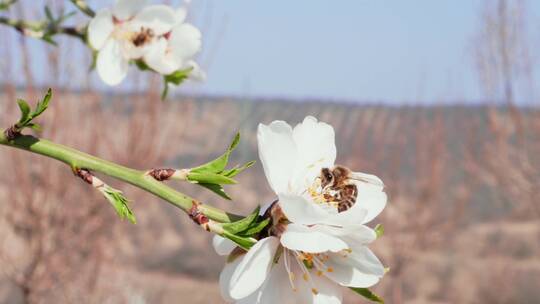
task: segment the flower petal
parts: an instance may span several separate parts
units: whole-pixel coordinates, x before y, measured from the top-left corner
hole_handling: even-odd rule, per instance
[[[258,241],[247,253],[233,273],[230,282],[230,296],[234,299],[241,299],[246,297],[258,289],[265,281],[273,263],[273,259],[279,244],[278,238],[274,237],[268,237]]]
[[[307,116],[302,123],[300,123],[293,129],[293,137],[297,147],[299,156],[298,161],[295,182],[300,183],[296,186],[306,188],[306,185],[312,184],[315,177],[319,175],[322,168],[327,167],[333,167],[336,157],[335,135],[333,127],[328,124],[322,122],[318,122],[317,119],[311,116]]]
[[[186,63],[187,68],[188,67],[193,69],[192,70],[189,75],[189,79],[197,81],[205,81],[206,79],[206,74],[202,69],[195,61],[191,60]]]
[[[313,300],[313,304],[342,304],[342,291],[340,287],[330,280],[323,276],[312,275],[313,284],[317,290],[317,294],[315,295]]]
[[[285,232],[281,235],[281,243],[285,248],[311,253],[318,253],[330,251],[333,252],[339,252],[350,247],[342,240],[329,234],[319,231],[315,228],[297,224],[291,224],[293,223],[287,225]]]
[[[352,172],[351,177],[356,180],[365,182],[365,183],[382,191],[384,187],[384,184],[382,180],[378,177],[374,175],[360,172]]]
[[[117,0],[115,5],[113,8],[112,12],[116,19],[123,21],[130,19],[139,11],[146,5],[147,1],[145,0]]]
[[[297,154],[296,146],[292,137],[292,127],[283,121],[275,121],[268,125],[259,124],[257,133],[259,156],[261,160],[266,177],[271,188],[277,193],[286,193],[288,189],[289,180],[291,173],[295,166]]]
[[[360,204],[355,203],[352,208],[351,208],[346,211],[330,215],[329,217],[325,219],[323,223],[329,225],[341,226],[342,227],[350,225],[357,225],[365,223],[365,219],[368,212],[365,207]]]
[[[374,230],[364,225],[348,225],[343,227],[323,225],[316,225],[312,228],[323,233],[329,234],[342,240],[350,246],[358,246],[365,245],[370,243],[376,239],[376,234]]]
[[[345,257],[345,256],[337,254],[331,254],[329,260],[325,261],[325,266],[332,268],[331,272],[325,272],[326,276],[336,282],[344,286],[365,288],[370,287],[377,283],[384,274],[384,267],[375,255],[365,246],[354,246],[351,248],[352,252]]]
[[[181,62],[176,61],[173,57],[166,53],[167,49],[167,40],[164,38],[160,38],[154,43],[148,47],[147,51],[144,55],[143,58],[146,64],[151,68],[160,74],[164,75],[168,75],[174,72],[180,68]]]
[[[224,238],[218,235],[213,236],[212,244],[214,248],[214,249],[218,255],[229,255],[237,246],[235,243],[230,240],[226,238]]]
[[[148,6],[143,9],[134,17],[132,21],[133,25],[138,29],[142,27],[152,29],[155,35],[162,35],[168,32],[170,32],[176,23],[176,12],[170,7],[166,5],[159,5],[154,5]]]
[[[187,8],[185,7],[181,7],[177,9],[176,8],[175,14],[176,20],[176,24],[178,24],[182,23],[186,20],[187,14]]]
[[[219,279],[220,290],[221,294],[225,301],[230,302],[234,301],[230,294],[230,290],[229,288],[232,276],[235,271],[244,258],[244,256],[240,256],[231,262],[226,263],[223,269],[220,274]]]
[[[295,300],[296,295],[293,291],[289,281],[288,275],[286,271],[283,263],[283,259],[280,259],[280,262],[272,268],[272,269],[267,280],[261,288],[260,293],[259,302],[246,302],[246,304],[251,304],[255,303],[260,304],[272,304],[276,303],[285,304],[295,304],[299,302]]]
[[[176,25],[172,30],[170,40],[172,53],[173,53],[175,57],[185,60],[191,59],[192,57],[200,51],[202,45],[201,36],[201,32],[197,28],[190,24],[184,24]]]
[[[357,199],[354,207],[346,211],[341,214],[344,214],[353,209],[357,206],[365,209],[367,213],[365,217],[362,222],[363,224],[369,222],[379,215],[386,205],[387,201],[387,196],[385,192],[383,192],[381,187],[374,186],[363,182],[356,182],[356,184],[358,191]]]
[[[283,194],[279,194],[279,203],[282,210],[289,220],[294,223],[306,225],[309,225],[328,222],[328,219],[331,215],[318,206],[314,202],[309,201],[302,197],[297,195]]]
[[[103,48],[99,51],[96,64],[96,68],[99,75],[104,82],[109,85],[117,85],[126,77],[128,69],[128,64],[127,60],[123,57],[120,45],[113,39],[109,39]]]
[[[114,28],[112,13],[109,9],[103,9],[98,11],[96,15],[90,22],[88,26],[88,41],[94,49],[99,50],[104,46],[107,40],[112,32]]]

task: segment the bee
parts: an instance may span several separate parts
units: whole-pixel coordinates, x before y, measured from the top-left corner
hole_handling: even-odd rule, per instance
[[[355,181],[360,181],[382,187],[384,186],[379,179],[371,175],[360,173],[353,173],[349,168],[337,165],[332,168],[322,168],[320,176],[321,184],[323,191],[324,198],[328,201],[332,201],[337,203],[338,213],[343,212],[354,206],[358,196],[358,189]]]
[[[132,43],[137,47],[138,47],[147,43],[151,40],[154,35],[154,33],[152,29],[142,27],[140,32],[135,35],[132,40]]]

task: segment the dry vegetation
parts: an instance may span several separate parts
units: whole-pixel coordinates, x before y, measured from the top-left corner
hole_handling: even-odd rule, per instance
[[[69,79],[78,79],[78,72],[65,66],[66,55],[35,41],[17,39],[14,34],[2,28],[1,43],[17,41],[21,44],[1,49],[1,58],[23,57],[21,61],[3,61],[4,78],[0,100],[0,126],[6,127],[18,116],[15,101],[19,96],[34,102],[42,92],[35,84],[35,73],[46,71],[58,76],[53,104],[42,119],[44,137],[128,166],[143,169],[166,165],[181,167],[194,166],[220,153],[237,130],[242,131],[242,141],[234,160],[240,162],[257,158],[255,132],[257,123],[280,119],[298,123],[308,113],[332,124],[336,127],[339,162],[362,171],[376,173],[386,182],[390,200],[387,208],[377,221],[384,224],[386,233],[373,249],[391,269],[386,278],[374,289],[392,303],[533,303],[540,298],[540,204],[538,197],[540,186],[540,111],[535,108],[519,108],[513,105],[517,89],[515,69],[490,70],[484,62],[477,62],[487,92],[496,87],[502,91],[490,97],[507,101],[506,105],[466,106],[395,107],[280,101],[246,101],[182,97],[163,104],[154,88],[159,86],[155,79],[130,79],[145,93],[112,97],[97,92],[91,79],[85,78],[80,92],[59,89],[70,87]],[[209,241],[210,235],[200,231],[178,210],[134,188],[111,183],[123,190],[133,202],[138,225],[119,221],[108,203],[98,194],[72,175],[69,168],[57,162],[0,146],[0,303],[178,303],[220,303],[216,280],[223,261],[213,253]],[[273,200],[258,164],[239,177],[240,185],[229,188],[235,202],[227,202],[203,190],[185,186],[181,189],[207,202],[238,212],[246,212],[258,203]],[[493,22],[493,11],[486,10],[486,39],[498,39],[493,32],[508,37],[506,32],[494,30],[505,25]],[[35,68],[36,58],[30,56],[29,48],[41,49],[46,67]],[[26,85],[18,91],[9,75],[23,71]],[[513,65],[509,60],[495,60],[502,65]],[[512,57],[505,51],[489,55]],[[348,304],[358,299],[347,293]],[[505,77],[504,70],[511,70],[512,77]],[[17,47],[25,51],[13,55]],[[153,85],[138,85],[147,80]],[[495,12],[506,13],[500,7]]]

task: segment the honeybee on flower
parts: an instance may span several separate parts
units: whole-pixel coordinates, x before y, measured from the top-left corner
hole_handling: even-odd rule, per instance
[[[220,277],[220,283],[223,297],[231,303],[342,303],[342,291],[340,286],[366,288],[375,285],[385,273],[385,267],[366,245],[377,239],[375,231],[365,225],[374,218],[384,209],[387,199],[382,181],[376,176],[352,171],[342,166],[335,166],[336,153],[334,129],[329,125],[318,121],[313,117],[308,117],[294,128],[282,121],[275,121],[268,125],[259,124],[258,133],[259,155],[268,181],[278,198],[265,212],[264,216],[271,219],[268,228],[261,233],[260,238],[245,254],[239,254],[230,240],[218,237],[214,238],[214,246],[219,254],[232,254]]]

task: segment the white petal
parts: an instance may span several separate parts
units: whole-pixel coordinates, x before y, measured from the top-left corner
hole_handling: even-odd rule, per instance
[[[213,236],[212,244],[214,248],[214,249],[218,255],[229,255],[237,246],[235,243],[230,240],[226,238],[224,238],[218,235]]]
[[[325,272],[325,275],[334,281],[344,286],[365,288],[370,287],[377,283],[384,274],[384,267],[375,255],[365,246],[355,246],[347,257],[337,254],[331,254],[330,259],[325,262],[325,266],[332,268],[331,272]]]
[[[94,49],[98,50],[102,49],[114,28],[113,20],[111,11],[108,9],[104,9],[97,12],[96,16],[91,20],[88,26],[88,41]]]
[[[144,7],[147,2],[146,0],[117,0],[115,5],[113,8],[112,12],[115,17],[116,18],[121,21],[125,21],[132,18],[139,11]]]
[[[351,208],[346,211],[335,214],[333,214],[326,219],[323,223],[330,225],[342,226],[355,225],[366,223],[365,219],[368,212],[365,207],[360,204],[355,203],[352,208]]]
[[[387,201],[387,197],[386,193],[381,191],[382,188],[374,186],[361,182],[356,182],[358,193],[357,198],[354,207],[340,214],[345,214],[356,207],[360,207],[366,210],[367,214],[361,223],[367,223],[374,219],[385,208]]]
[[[263,166],[264,171],[271,188],[277,193],[287,193],[290,176],[295,167],[297,151],[292,136],[292,127],[283,121],[275,121],[268,125],[259,124],[257,133],[259,156]]]
[[[141,28],[142,27],[151,29],[157,35],[162,35],[166,33],[171,31],[173,27],[176,23],[176,14],[174,10],[170,7],[166,5],[152,5],[144,8],[136,15],[132,21],[133,25],[137,28]]]
[[[197,28],[190,24],[181,24],[176,26],[172,30],[170,40],[172,52],[174,56],[182,59],[183,60],[189,60],[196,54],[200,51],[202,45],[201,38],[201,32]]]
[[[196,62],[192,60],[191,60],[186,63],[186,65],[191,68],[192,68],[192,70],[189,75],[189,79],[197,81],[205,81],[206,79],[206,74]]]
[[[323,122],[318,122],[316,118],[309,116],[294,128],[293,137],[298,149],[298,172],[295,181],[304,185],[313,183],[314,178],[319,175],[322,168],[327,167],[333,167],[336,157],[335,135],[333,127]]]
[[[350,246],[361,246],[370,243],[376,239],[376,234],[374,230],[364,225],[348,225],[343,227],[323,225],[315,225],[312,229],[340,238],[342,240]]]
[[[260,240],[249,250],[236,269],[233,274],[230,283],[230,294],[233,299],[241,299],[246,297],[258,289],[263,283],[265,281],[273,263],[273,259],[279,244],[278,238],[274,237],[267,237],[267,238]]]
[[[109,39],[103,48],[99,51],[96,64],[96,68],[99,75],[104,82],[109,85],[117,85],[126,77],[128,68],[128,61],[123,57],[120,45],[113,39]]]
[[[177,24],[183,23],[186,19],[187,15],[187,8],[185,7],[180,7],[175,11],[176,23]]]
[[[381,191],[383,190],[384,186],[384,184],[382,180],[378,177],[374,175],[360,172],[352,172],[351,177],[356,180],[362,181],[366,183],[370,186],[374,187]]]
[[[235,302],[235,304],[260,304],[259,300],[258,300],[260,296],[260,292],[258,289],[257,291],[244,298],[241,299]]]
[[[319,231],[315,228],[297,224],[288,224],[286,229],[281,238],[281,243],[285,248],[311,253],[318,253],[330,251],[333,252],[338,252],[350,247],[342,240],[329,234]]]
[[[309,201],[302,197],[297,195],[285,194],[279,194],[279,203],[282,210],[289,220],[294,223],[306,225],[309,225],[321,223],[326,223],[331,215],[325,211],[313,202]]]
[[[313,304],[341,304],[342,300],[342,292],[341,287],[337,285],[333,282],[323,276],[311,275],[313,282],[317,289],[318,293],[314,297]]]
[[[229,263],[226,263],[221,273],[220,274],[219,279],[220,291],[223,298],[228,302],[232,302],[235,300],[231,296],[229,287],[232,276],[234,272],[240,263],[244,258],[244,256],[240,256]]]
[[[288,276],[283,263],[283,258],[281,258],[279,263],[273,267],[271,271],[267,280],[261,288],[260,291],[260,295],[258,304],[273,304],[277,303],[284,304],[294,304],[299,303],[295,300],[296,296],[291,287]],[[246,304],[252,304],[256,302],[246,302]]]
[[[147,51],[144,55],[143,58],[146,64],[151,68],[157,72],[163,75],[168,75],[174,72],[180,68],[181,63],[177,62],[173,57],[166,53],[167,47],[167,40],[164,38],[160,38],[160,39],[148,47]]]

